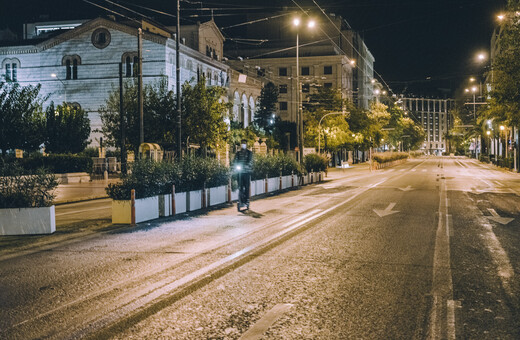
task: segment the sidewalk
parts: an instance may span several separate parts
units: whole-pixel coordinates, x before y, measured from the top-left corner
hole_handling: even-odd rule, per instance
[[[102,180],[96,180],[86,183],[82,183],[60,184],[55,191],[56,197],[54,201],[55,205],[91,200],[95,199],[108,198],[105,189],[109,183],[115,183],[119,182],[119,179],[109,179],[108,181]]]

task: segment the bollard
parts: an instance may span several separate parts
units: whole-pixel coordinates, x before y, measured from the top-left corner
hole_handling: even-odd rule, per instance
[[[294,187],[294,171],[291,171],[291,187]]]
[[[202,190],[201,204],[202,208],[202,209],[206,208],[206,194],[205,183]]]
[[[175,199],[175,185],[172,185],[172,190],[171,207],[172,215],[174,215],[176,214]]]
[[[283,186],[282,183],[282,173],[280,170],[279,185],[279,190],[281,191]]]
[[[264,181],[265,185],[265,192],[267,195],[268,191],[268,179],[267,174]]]
[[[313,182],[314,178],[314,173],[313,169],[311,169],[310,178],[310,183],[312,184],[314,181]]]
[[[131,225],[134,226],[136,225],[135,206],[135,189],[132,189],[131,192]]]
[[[232,192],[231,187],[232,189],[231,184],[231,178],[229,178],[228,183],[228,195],[227,199],[228,203],[231,203],[232,202],[231,195],[231,190]]]

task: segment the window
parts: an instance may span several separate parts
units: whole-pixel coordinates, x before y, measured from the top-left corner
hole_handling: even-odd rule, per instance
[[[302,92],[305,93],[309,93],[310,91],[310,84],[308,83],[304,83],[306,84],[302,84]]]
[[[286,111],[288,106],[287,103],[288,102],[279,102],[279,106],[281,111]]]
[[[2,63],[2,69],[5,70],[5,81],[8,82],[16,82],[18,81],[17,76],[17,71],[20,66],[20,62],[17,58],[14,58],[10,59],[4,59]]]
[[[301,70],[301,74],[302,76],[306,75],[310,75],[310,68],[308,67],[302,67]]]
[[[124,72],[126,77],[128,77],[137,76],[138,60],[138,53],[136,52],[126,52],[122,55],[121,60],[121,62],[124,63]]]
[[[324,66],[324,74],[327,75],[332,74],[332,66]]]
[[[280,67],[279,70],[279,76],[287,76],[287,68],[285,67]]]
[[[324,88],[332,88],[332,83],[325,83],[323,84]]]
[[[111,40],[111,36],[109,31],[107,29],[103,28],[98,28],[93,32],[91,37],[91,41],[94,46],[99,49],[103,49],[109,45]]]
[[[283,84],[279,85],[279,93],[282,94],[286,94],[288,89],[288,88],[286,84]]]
[[[125,76],[128,77],[132,76],[132,65],[130,56],[127,56],[125,60]]]
[[[139,62],[138,56],[134,56],[133,59],[133,65],[132,69],[133,73],[133,77],[137,77],[138,76],[138,72]]]
[[[66,80],[69,80],[74,79],[74,80],[78,79],[78,66],[81,65],[81,58],[77,55],[71,55],[67,56],[64,56],[62,60],[62,65],[66,67],[66,77],[65,75]]]

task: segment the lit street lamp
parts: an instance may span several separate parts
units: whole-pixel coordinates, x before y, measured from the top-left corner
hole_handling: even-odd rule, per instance
[[[63,86],[64,96],[65,99],[64,102],[67,103],[67,96],[65,83],[56,75],[58,74],[52,73],[51,76],[52,78],[56,78],[57,79],[61,82]]]
[[[302,21],[298,18],[293,18],[293,24],[296,28],[296,74],[297,96],[297,132],[299,151],[299,162],[301,163],[303,160],[304,137],[303,134],[303,116],[300,103],[301,101],[301,89],[299,75],[300,75],[299,64],[299,27]],[[316,23],[314,20],[310,20],[306,25],[311,29],[315,27]]]

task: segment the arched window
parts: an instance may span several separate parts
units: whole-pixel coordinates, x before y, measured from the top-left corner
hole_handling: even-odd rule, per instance
[[[71,62],[70,60],[66,60],[66,79],[69,80],[71,79],[72,72],[71,67]]]
[[[238,121],[239,121],[239,116],[240,112],[239,107],[240,109],[240,99],[239,94],[236,90],[234,93],[233,108],[233,120]]]
[[[81,58],[77,55],[67,55],[69,56],[64,56],[62,60],[62,65],[65,66],[66,70],[66,74],[65,79],[68,80],[74,79],[74,80],[78,79],[78,66],[81,65]]]
[[[132,75],[132,65],[130,56],[126,56],[125,63],[125,76],[127,77],[131,77]]]
[[[76,80],[78,77],[78,60],[76,59],[73,60],[72,75],[72,79]]]
[[[242,97],[242,120],[244,128],[248,126],[249,124],[249,109],[248,100],[246,94],[243,94]]]
[[[18,69],[20,66],[20,61],[16,58],[12,58],[10,59],[4,59],[2,63],[2,68],[5,72],[5,81],[8,82],[17,82],[18,80]]]
[[[255,109],[255,99],[254,101],[253,96],[250,96],[249,99],[250,118],[249,122],[251,123],[254,119]]]

